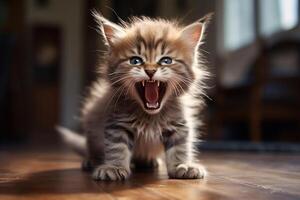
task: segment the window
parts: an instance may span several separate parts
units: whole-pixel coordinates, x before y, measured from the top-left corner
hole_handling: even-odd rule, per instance
[[[279,31],[283,30],[287,30],[292,28],[296,26],[298,22],[298,0],[261,0],[259,1],[260,5],[260,17],[261,15],[260,24],[260,33],[264,36],[268,36]]]
[[[224,48],[227,50],[232,50],[237,49],[253,41],[255,36],[254,25],[254,0],[225,0],[224,7],[224,33],[225,37],[224,42]]]
[[[224,0],[224,7],[223,5],[224,13],[224,41],[224,49],[229,51],[238,49],[243,46],[249,44],[255,40],[255,11],[254,13],[255,1],[253,0]],[[267,37],[274,33],[284,30],[288,30],[295,27],[298,23],[298,0],[258,0],[259,14],[259,22],[260,26],[259,28],[259,32],[262,36]]]

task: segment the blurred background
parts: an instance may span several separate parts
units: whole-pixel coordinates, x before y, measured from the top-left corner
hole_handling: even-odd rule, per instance
[[[207,106],[204,112],[198,116],[205,119],[205,126],[200,130],[206,142],[202,148],[221,149],[242,149],[300,150],[298,143],[300,144],[300,6],[299,0],[147,0],[0,0],[0,146],[12,146],[18,144],[35,144],[56,146],[59,140],[53,126],[59,124],[75,129],[79,128],[78,116],[81,102],[89,85],[95,78],[95,68],[100,52],[104,48],[100,37],[95,30],[96,25],[89,11],[95,8],[112,21],[118,22],[118,16],[123,19],[135,15],[142,15],[172,19],[181,19],[186,23],[190,23],[210,12],[215,12],[214,18],[207,31],[206,41],[201,50],[207,60],[209,69],[213,75],[209,83]]]

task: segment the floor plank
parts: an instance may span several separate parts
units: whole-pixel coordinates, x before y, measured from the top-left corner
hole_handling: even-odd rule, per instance
[[[96,182],[91,179],[90,174],[80,171],[80,158],[73,153],[62,151],[2,151],[0,153],[0,199],[6,200],[21,199],[88,199],[140,199],[144,200],[149,199],[204,199],[279,199],[300,199],[300,154],[269,154],[209,152],[203,152],[200,158],[201,162],[208,168],[209,176],[204,180],[172,180],[168,179],[165,167],[161,166],[159,170],[151,172],[135,172],[130,179],[124,182]]]

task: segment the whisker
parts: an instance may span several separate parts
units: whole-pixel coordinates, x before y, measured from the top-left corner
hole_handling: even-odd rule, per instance
[[[114,85],[121,81],[122,81],[131,77],[132,76],[127,75],[129,76],[125,76],[117,80],[110,84],[113,85]],[[113,78],[116,79],[120,77],[115,77],[117,78]]]
[[[204,96],[210,100],[212,101],[212,99],[204,92],[203,91],[203,86],[202,88],[200,84],[196,84],[196,83],[186,78],[187,77],[180,76],[180,78],[176,76],[172,77],[174,78],[174,82],[175,80],[177,84],[178,83],[178,79],[180,81],[187,86],[190,87],[189,83],[190,84],[194,84],[192,85],[196,86],[197,89],[199,93],[199,95],[203,95]],[[183,88],[179,85],[181,84],[178,84],[182,89],[183,91]],[[191,94],[192,96],[196,97],[195,95]]]
[[[176,77],[177,78],[175,75],[175,80],[177,84],[181,89],[184,94],[184,90],[180,84],[179,83],[181,82],[176,81]]]
[[[179,92],[177,87],[175,86],[177,85],[172,82],[174,81],[170,81],[170,85],[171,84],[173,89],[174,89],[176,97],[177,96],[179,96]]]
[[[114,91],[111,97],[106,105],[105,110],[104,108],[105,113],[107,109],[111,103],[113,103],[114,98],[120,89],[119,87],[116,91]]]
[[[111,72],[113,73],[109,73],[108,75],[119,74],[126,74],[126,72]]]

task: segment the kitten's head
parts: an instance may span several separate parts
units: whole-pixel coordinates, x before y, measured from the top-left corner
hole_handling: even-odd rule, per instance
[[[98,23],[100,31],[103,36],[108,47],[107,64],[102,72],[106,74],[117,94],[122,94],[138,102],[145,112],[149,114],[157,114],[165,105],[169,99],[178,97],[185,93],[198,77],[196,72],[199,68],[198,55],[197,51],[202,39],[205,26],[205,21],[198,21],[184,27],[179,26],[177,23],[160,19],[152,19],[144,17],[140,18],[134,18],[128,23],[124,23],[118,25],[109,21],[97,13],[93,13]]]

